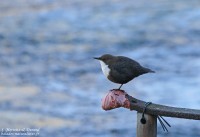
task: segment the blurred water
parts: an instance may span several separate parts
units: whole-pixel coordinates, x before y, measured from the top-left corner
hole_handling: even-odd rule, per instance
[[[0,6],[0,43],[1,47],[0,54],[0,112],[0,128],[11,127],[15,128],[24,127],[32,127],[41,128],[40,132],[40,136],[71,136],[92,137],[96,136],[109,137],[123,137],[135,136],[136,124],[136,113],[122,108],[106,112],[102,110],[100,102],[102,97],[110,90],[119,86],[110,82],[102,74],[99,63],[92,59],[93,56],[99,56],[105,53],[128,56],[138,61],[143,65],[156,71],[156,74],[152,74],[144,75],[123,86],[128,93],[140,99],[166,105],[191,108],[200,109],[200,98],[199,94],[200,84],[200,76],[199,72],[200,68],[200,2],[197,0],[188,1],[184,0],[180,1],[154,0],[147,1],[143,0],[139,1],[131,0],[125,1],[113,0],[109,1],[73,0],[60,1],[46,0],[27,1],[21,0],[12,1],[2,0]],[[164,133],[159,125],[158,134],[159,137],[196,137],[200,136],[200,126],[198,121],[166,118],[172,126],[169,133]]]

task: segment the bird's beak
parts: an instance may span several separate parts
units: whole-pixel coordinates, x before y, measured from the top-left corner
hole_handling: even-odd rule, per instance
[[[98,57],[92,57],[95,58],[93,59],[100,60],[100,58]]]

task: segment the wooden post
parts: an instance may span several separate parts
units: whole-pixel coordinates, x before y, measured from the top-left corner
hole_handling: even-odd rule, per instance
[[[140,121],[142,117],[142,113],[139,113],[138,111],[137,116],[137,137],[157,137],[157,117],[152,115],[146,114],[145,113],[146,124],[142,124]]]

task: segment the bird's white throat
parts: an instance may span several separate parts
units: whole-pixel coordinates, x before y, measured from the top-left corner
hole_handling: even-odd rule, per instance
[[[102,61],[100,61],[101,67],[102,70],[105,76],[108,77],[110,70],[108,66],[109,65],[107,65]]]

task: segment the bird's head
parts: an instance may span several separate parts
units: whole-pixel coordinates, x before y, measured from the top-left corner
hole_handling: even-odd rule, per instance
[[[105,54],[100,57],[94,57],[94,59],[96,59],[100,61],[102,61],[106,64],[108,64],[114,57],[114,56],[109,54]]]

